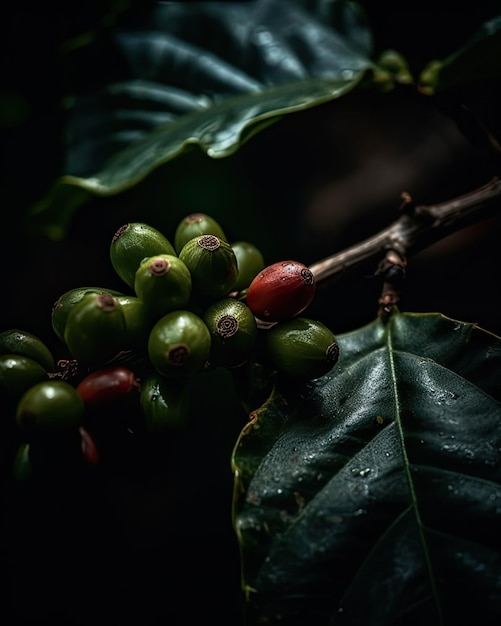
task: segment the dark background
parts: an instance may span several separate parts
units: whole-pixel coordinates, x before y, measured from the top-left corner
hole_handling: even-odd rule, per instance
[[[234,423],[220,422],[221,409],[210,393],[210,382],[195,404],[196,423],[186,432],[145,451],[123,442],[114,463],[91,477],[52,481],[17,493],[5,487],[0,560],[2,564],[4,624],[37,624],[46,621],[77,625],[133,619],[139,623],[189,624],[210,619],[238,624],[241,616],[238,551],[231,525],[230,506],[233,485],[229,458],[245,417],[236,413]],[[499,158],[477,141],[471,141],[444,111],[414,98],[405,91],[382,97],[354,96],[289,117],[256,137],[229,162],[208,163],[202,156],[193,159],[204,168],[203,180],[223,181],[229,172],[252,186],[264,249],[269,262],[291,255],[309,264],[369,236],[395,219],[402,191],[408,191],[419,205],[443,201],[482,185],[499,172]],[[87,283],[118,287],[107,257],[111,234],[135,212],[122,212],[120,198],[96,199],[76,215],[67,240],[58,243],[27,236],[24,227],[28,208],[47,193],[53,181],[64,172],[64,119],[61,106],[67,80],[60,62],[60,45],[70,37],[104,26],[116,3],[110,1],[67,5],[63,11],[50,3],[10,4],[1,24],[2,84],[0,88],[2,223],[1,259],[3,267],[2,328],[18,327],[39,334],[61,357],[65,355],[50,329],[50,306],[64,290]],[[501,218],[496,217],[447,238],[411,259],[401,309],[411,311],[438,311],[500,334],[498,256]],[[433,58],[443,59],[468,39],[482,19],[493,13],[487,3],[473,11],[444,10],[438,2],[430,8],[396,10],[387,3],[363,3],[372,23],[377,51],[395,47],[408,60],[415,75]],[[380,284],[364,274],[319,294],[312,312],[339,332],[353,329],[375,318]],[[153,3],[132,1],[115,19],[131,23]],[[482,101],[497,111],[499,90]],[[179,203],[169,225],[190,205]],[[247,239],[247,233],[232,225],[234,238]],[[144,221],[157,207],[136,210]],[[500,129],[497,113],[487,110],[488,119]]]
[[[474,113],[461,119],[462,129],[450,115],[447,102],[427,103],[404,89],[388,96],[357,95],[290,116],[258,136],[230,159],[217,162],[195,155],[191,166],[195,178],[176,184],[177,170],[167,183],[175,190],[165,192],[171,217],[160,222],[169,231],[188,210],[218,210],[217,202],[236,205],[231,218],[222,214],[235,240],[256,235],[269,263],[289,254],[309,264],[361,240],[395,219],[402,191],[409,192],[417,204],[430,204],[450,199],[487,182],[499,169],[499,157],[482,144],[470,118],[478,113],[499,133],[499,86],[467,96]],[[56,178],[65,172],[65,120],[62,102],[71,81],[61,60],[61,46],[71,37],[108,28],[110,23],[132,24],[154,4],[150,1],[119,4],[109,0],[61,10],[53,4],[24,3],[20,8],[10,5],[3,22],[3,36],[0,44],[3,62],[0,107],[2,161],[3,229],[2,262],[9,270],[4,290],[3,325],[28,325],[50,343],[54,338],[47,326],[49,309],[63,290],[78,285],[117,280],[108,264],[108,245],[114,231],[129,219],[159,219],[155,196],[143,198],[144,188],[133,191],[127,204],[121,197],[90,201],[75,217],[69,240],[57,243],[27,237],[25,220],[30,206],[46,196]],[[500,293],[489,255],[496,243],[498,228],[496,220],[453,236],[413,259],[402,307],[408,310],[435,310],[497,331],[501,331],[495,309]],[[376,54],[388,48],[397,49],[408,61],[414,77],[433,59],[444,59],[469,39],[483,19],[492,15],[495,4],[484,3],[473,11],[409,4],[400,12],[384,1],[376,7],[364,2],[374,35]],[[328,308],[337,333],[372,319],[379,285],[364,278],[347,281],[324,298],[343,300],[343,309]],[[251,231],[245,209],[253,202],[260,226]],[[241,205],[242,221],[235,219]],[[161,181],[163,172],[150,177]]]

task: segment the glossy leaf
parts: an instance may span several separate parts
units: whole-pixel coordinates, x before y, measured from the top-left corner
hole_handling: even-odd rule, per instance
[[[340,1],[334,3],[274,0],[259,0],[255,2],[157,3],[141,24],[111,30],[110,42],[96,41],[73,59],[74,72],[85,84],[77,84],[68,111],[67,131],[69,140],[65,175],[58,180],[51,194],[34,208],[35,213],[71,211],[91,194],[104,195],[116,194],[138,183],[156,168],[195,146],[214,159],[229,156],[254,134],[283,116],[335,99],[354,89],[371,67],[372,38],[363,13],[356,3]]]
[[[278,384],[268,401],[252,415],[234,448],[233,463],[235,478],[234,523],[242,554],[243,585],[247,594],[248,624],[297,624],[371,626],[471,623],[496,624],[501,617],[501,533],[501,339],[472,324],[456,321],[437,314],[395,314],[385,323],[379,319],[361,329],[338,336],[340,358],[333,370],[323,377],[294,390]]]
[[[437,67],[435,87],[437,92],[465,86],[479,84],[485,81],[498,81],[501,77],[501,14],[480,25],[473,37],[462,47],[449,56]]]

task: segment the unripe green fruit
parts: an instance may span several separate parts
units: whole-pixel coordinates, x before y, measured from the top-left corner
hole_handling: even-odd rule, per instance
[[[204,298],[213,299],[224,297],[234,288],[238,275],[238,268],[236,256],[230,244],[214,235],[201,235],[190,240],[185,244],[179,254],[179,258],[185,263],[191,273],[193,290],[195,294]]]
[[[19,426],[29,434],[46,433],[61,433],[76,429],[80,426],[84,413],[84,402],[76,390],[70,383],[60,380],[49,380],[35,384],[23,394],[19,401],[16,412],[16,419]]]
[[[106,293],[115,296],[123,295],[121,292],[103,287],[77,287],[64,292],[57,300],[52,307],[51,318],[52,328],[59,339],[64,343],[64,331],[69,313],[76,304],[87,294],[92,293],[99,294]]]
[[[32,478],[33,470],[30,455],[30,443],[26,442],[22,442],[19,446],[16,452],[12,466],[12,475],[16,482],[20,484],[26,483]]]
[[[264,258],[260,250],[252,243],[244,241],[232,242],[231,246],[237,259],[238,271],[239,269],[237,280],[233,287],[234,290],[240,291],[249,287],[252,281],[256,276],[265,266]]]
[[[301,317],[297,317],[287,321],[277,324],[265,332],[265,347],[267,355],[273,365],[277,370],[290,376],[302,379],[312,379],[320,377],[330,371],[337,361],[339,356],[339,348],[335,337],[331,330],[319,321]]]
[[[2,396],[19,397],[28,389],[35,384],[44,380],[48,380],[49,376],[44,367],[37,361],[24,355],[14,354],[2,354],[0,357],[0,393]]]
[[[204,213],[193,213],[185,217],[177,226],[174,237],[174,246],[178,255],[187,242],[195,237],[207,234],[214,235],[227,242],[226,234],[218,222],[210,216]]]
[[[209,357],[211,341],[210,333],[203,319],[191,311],[187,310],[177,310],[169,313],[158,320],[151,330],[148,342],[148,353],[151,363],[158,373],[168,377],[179,378],[188,376],[202,369],[205,365]]]
[[[176,309],[182,309],[186,307],[190,298],[192,286],[191,273],[183,261],[176,256],[163,254],[150,257],[143,260],[136,273],[134,287],[136,294],[145,304],[153,320],[157,320],[163,315]]]
[[[413,83],[413,77],[410,71],[409,66],[404,56],[397,51],[392,49],[387,49],[382,52],[377,62],[377,67],[382,69],[384,73],[389,73],[388,77],[383,74],[382,78],[394,78],[399,83]],[[378,78],[378,74],[382,70],[376,70],[376,79]]]
[[[42,340],[32,333],[18,329],[9,329],[0,333],[0,354],[14,354],[26,356],[38,362],[48,372],[53,372],[55,368],[55,364],[53,356],[49,348]]]
[[[51,485],[61,480],[67,481],[72,474],[81,470],[83,463],[87,462],[83,450],[83,442],[78,429],[72,427],[62,431],[43,428],[29,435],[29,440],[19,444],[12,466],[12,476],[19,487],[27,485],[32,481],[42,480],[45,485],[48,478]]]
[[[116,273],[129,287],[134,288],[135,274],[143,259],[160,254],[166,254],[177,255],[174,247],[168,239],[157,229],[147,224],[140,222],[133,222],[124,225],[115,232],[110,245],[110,257],[111,263]]]
[[[209,359],[209,364],[233,367],[242,364],[247,360],[255,347],[257,336],[257,322],[251,311],[244,303],[233,298],[224,298],[212,304],[206,311],[204,315],[204,320],[211,334],[211,349]]]
[[[125,326],[124,349],[146,349],[147,342],[152,323],[146,304],[141,299],[136,296],[128,295],[115,296],[121,306],[125,321]]]
[[[140,395],[140,404],[145,423],[146,434],[157,434],[175,431],[187,425],[189,416],[189,389],[187,385],[176,379],[170,379],[156,372],[148,376],[141,382]]]
[[[126,334],[125,319],[120,303],[117,298],[107,294],[86,294],[79,303],[75,305],[68,316],[64,334],[65,343],[75,359],[90,366],[97,366],[106,363],[118,354],[124,347]]]

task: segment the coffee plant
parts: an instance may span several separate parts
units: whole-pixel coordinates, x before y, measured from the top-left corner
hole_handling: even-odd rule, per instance
[[[500,147],[501,12],[497,6],[392,11],[379,2],[251,0],[244,2],[106,2],[72,7],[71,17],[46,6],[11,8],[4,40],[8,87],[0,95],[0,114],[8,155],[2,181],[5,192],[3,264],[6,278],[0,340],[3,578],[7,581],[0,608],[7,624],[122,622],[188,624],[211,620],[239,625],[398,626],[498,625],[501,618],[501,331],[497,266],[501,202]],[[23,44],[31,51],[29,81],[20,51]]]

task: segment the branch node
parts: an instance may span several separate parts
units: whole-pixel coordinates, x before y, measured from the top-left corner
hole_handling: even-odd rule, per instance
[[[383,282],[381,294],[378,300],[379,309],[377,314],[382,317],[386,317],[390,315],[394,307],[400,300],[401,293],[405,282],[407,261],[404,255],[394,249],[387,249],[385,257],[381,260],[375,273],[382,276]]]
[[[399,213],[412,215],[414,211],[414,202],[411,195],[408,192],[404,191],[401,194],[401,203],[398,209]]]

